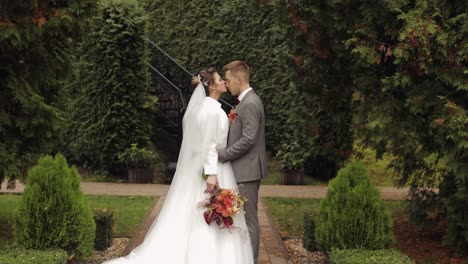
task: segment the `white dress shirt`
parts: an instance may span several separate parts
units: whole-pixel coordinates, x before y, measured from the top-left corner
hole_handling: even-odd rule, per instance
[[[243,99],[248,92],[254,88],[250,87],[248,88],[239,95],[238,98],[239,102]]]

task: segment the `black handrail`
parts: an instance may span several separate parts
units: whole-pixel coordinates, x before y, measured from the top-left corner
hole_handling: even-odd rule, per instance
[[[189,76],[193,76],[193,74],[191,73],[176,61],[168,54],[163,50],[156,44],[152,41],[150,39],[146,38],[146,39],[149,43],[160,51],[180,68],[186,72]]]
[[[181,89],[179,88],[168,79],[160,72],[153,66],[149,63],[145,61],[146,64],[154,71],[160,76],[175,89],[178,91],[180,96],[182,105],[183,105],[182,109],[180,109],[181,113],[186,108],[184,98]]]
[[[146,38],[146,39],[152,46],[156,48],[168,58],[176,65],[187,74],[189,78],[190,78],[195,75],[187,70],[185,67],[180,64],[167,53],[156,44],[152,41],[150,39]],[[185,108],[185,103],[181,90],[179,89],[171,82],[171,85],[177,89],[180,92],[182,101],[184,105],[184,108],[180,110],[183,111]],[[232,108],[234,108],[235,107],[224,100],[220,98],[219,99],[220,101],[225,104]],[[166,80],[170,81],[158,71],[155,69],[158,73],[160,75]],[[153,66],[149,64],[150,67],[154,69],[154,67]]]

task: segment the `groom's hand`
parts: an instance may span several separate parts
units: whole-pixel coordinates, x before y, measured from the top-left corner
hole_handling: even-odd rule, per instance
[[[217,149],[218,157],[218,161],[222,163],[225,163],[226,162],[224,158],[224,154],[223,156],[225,149],[226,148],[217,148],[216,151]]]
[[[208,175],[207,180],[206,178],[207,188],[209,190],[211,190],[217,186],[218,184],[217,176],[215,175]]]

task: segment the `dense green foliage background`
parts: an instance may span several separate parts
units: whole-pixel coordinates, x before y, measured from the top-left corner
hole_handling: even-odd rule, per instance
[[[25,175],[28,167],[36,161],[39,155],[52,151],[59,133],[64,124],[65,107],[68,101],[66,94],[63,88],[65,83],[72,71],[72,57],[70,52],[76,40],[80,37],[84,20],[93,14],[96,1],[54,1],[50,0],[38,1],[28,1],[4,0],[0,3],[0,183],[6,177],[20,177]]]
[[[400,185],[410,185],[412,198],[410,209],[413,220],[430,223],[429,215],[436,215],[436,220],[446,219],[448,224],[445,242],[459,252],[466,250],[468,242],[468,121],[467,43],[468,19],[466,1],[405,0],[259,1],[161,1],[140,0],[141,10],[133,0],[102,1],[103,7],[95,19],[87,20],[88,16],[94,16],[95,1],[0,1],[0,178],[20,176],[41,154],[62,151],[76,163],[96,169],[111,170],[121,165],[117,155],[135,143],[141,148],[150,147],[150,121],[156,100],[146,94],[148,74],[142,61],[147,55],[142,38],[147,27],[148,36],[192,72],[214,65],[219,69],[228,62],[239,59],[247,62],[252,70],[251,84],[263,100],[266,112],[268,149],[278,158],[285,169],[302,170],[317,177],[331,179],[352,153],[355,139],[377,150],[377,158],[388,152],[393,158],[391,165]],[[91,21],[88,36],[81,42],[81,30]],[[186,90],[191,92],[188,79]]]
[[[289,66],[292,62],[290,58],[294,43],[289,41],[284,32],[294,25],[281,23],[277,19],[278,11],[275,5],[259,4],[254,1],[202,1],[204,0],[170,2],[166,1],[142,1],[146,10],[150,10],[149,37],[190,71],[195,73],[204,68],[215,66],[220,72],[224,65],[234,60],[245,60],[251,68],[251,84],[262,98],[267,114],[267,137],[269,142],[268,146],[270,150],[277,151],[282,144],[284,134],[293,133],[289,115],[301,115],[300,110],[304,102],[296,91],[294,80],[295,70]],[[190,79],[187,79],[185,89],[190,90]]]
[[[151,125],[151,119],[157,99],[149,94],[149,74],[146,62],[148,55],[145,39],[146,35],[146,17],[143,10],[136,1],[101,1],[98,13],[90,23],[87,34],[77,52],[79,61],[76,65],[76,74],[70,93],[74,98],[69,120],[69,127],[64,140],[68,143],[64,147],[64,151],[71,160],[82,165],[95,170],[113,171],[124,166],[124,161],[120,159],[119,155],[132,148],[132,144],[136,144],[137,149],[150,147]]]
[[[468,88],[466,64],[468,46],[466,40],[468,25],[467,3],[462,1],[431,1],[427,0],[409,1],[384,0],[380,1],[362,1],[340,0],[309,3],[301,1],[290,1],[288,7],[290,18],[303,32],[301,37],[310,48],[300,53],[313,63],[303,69],[310,72],[308,76],[312,81],[320,78],[322,72],[326,73],[340,69],[339,79],[348,79],[347,86],[351,88],[351,96],[347,99],[352,107],[356,137],[377,150],[378,157],[387,152],[395,157],[391,164],[402,185],[410,183],[412,198],[411,213],[419,222],[427,220],[429,211],[449,221],[445,242],[460,252],[466,250],[468,241],[467,227],[468,203],[468,122],[467,114],[468,102]],[[321,72],[314,71],[317,65],[326,66]],[[438,186],[440,193],[426,189]],[[326,89],[318,89],[323,93]]]

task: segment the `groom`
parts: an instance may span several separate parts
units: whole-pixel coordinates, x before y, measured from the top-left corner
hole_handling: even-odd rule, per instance
[[[253,90],[249,83],[250,75],[250,70],[248,65],[241,61],[233,61],[223,67],[226,85],[233,96],[236,96],[239,102],[235,109],[235,114],[230,116],[231,123],[230,125],[227,148],[218,150],[218,159],[222,162],[231,161],[233,170],[238,186],[240,194],[246,196],[249,201],[243,206],[246,213],[246,220],[249,231],[254,253],[255,263],[257,262],[259,247],[259,226],[257,213],[258,193],[261,179],[267,177],[266,153],[265,138],[265,119],[263,106],[260,98]]]

